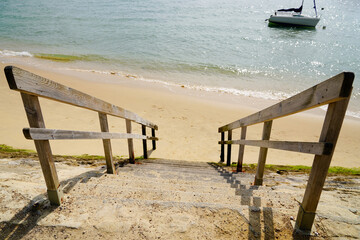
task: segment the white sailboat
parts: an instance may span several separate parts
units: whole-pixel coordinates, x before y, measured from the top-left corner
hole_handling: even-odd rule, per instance
[[[289,26],[314,27],[315,27],[319,21],[320,19],[317,14],[316,5],[315,0],[314,1],[315,17],[313,17],[302,15],[302,12],[304,0],[302,0],[302,4],[299,8],[281,9],[277,10],[273,16],[272,14],[268,20],[270,25],[271,24],[275,24]]]

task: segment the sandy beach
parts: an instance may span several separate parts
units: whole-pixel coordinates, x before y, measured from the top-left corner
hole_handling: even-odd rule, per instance
[[[8,64],[0,63],[1,70],[8,65],[14,65],[44,77],[71,87],[134,112],[159,126],[157,149],[150,157],[190,161],[215,162],[219,161],[220,147],[217,142],[221,139],[217,129],[221,126],[260,110],[275,103],[248,97],[238,97],[225,94],[204,92],[178,87],[164,85],[142,81],[128,76],[123,77],[116,75],[64,70],[57,68],[52,68],[50,64],[39,65],[13,64],[10,60]],[[9,89],[3,70],[0,75],[0,143],[9,145],[17,148],[34,149],[33,142],[25,139],[22,133],[22,127],[28,127],[27,121],[19,93]],[[99,131],[100,127],[97,113],[55,102],[41,99],[42,108],[47,128],[74,130],[84,130]],[[322,109],[274,121],[271,139],[276,140],[311,141],[318,141],[325,112]],[[360,167],[360,120],[347,117],[344,122],[332,162],[331,166],[354,167]],[[101,140],[81,140],[75,141],[52,141],[51,145],[54,154],[76,155],[83,154],[92,154],[103,155]],[[312,165],[313,155],[301,154],[269,149],[267,164],[298,165]],[[126,140],[112,140],[114,155],[128,156]],[[125,120],[110,117],[110,131],[117,132],[125,132]],[[246,147],[244,163],[256,163],[259,149],[255,147]],[[262,125],[248,128],[248,139],[260,139]],[[135,141],[135,156],[142,156],[142,151],[141,141]],[[236,161],[238,146],[233,146],[233,157],[232,161]],[[138,125],[134,124],[132,129],[139,134],[142,128]],[[240,131],[233,131],[233,138],[240,138]]]

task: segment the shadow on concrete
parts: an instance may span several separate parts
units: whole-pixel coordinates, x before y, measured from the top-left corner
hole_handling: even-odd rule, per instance
[[[258,186],[248,186],[243,184],[235,178],[240,174],[229,172],[223,168],[215,165],[212,165],[219,173],[231,186],[231,188],[235,188],[235,195],[241,196],[241,205],[248,206],[249,210],[249,218],[248,239],[260,239],[263,237],[260,235],[264,234],[264,239],[275,239],[274,228],[274,221],[272,208],[268,207],[261,207],[261,197],[253,196],[253,191],[258,189]],[[261,213],[263,214],[264,226],[263,231],[261,228]]]
[[[231,185],[231,188],[235,188],[235,195],[241,196],[241,205],[249,206],[249,218],[248,239],[264,239],[266,240],[275,239],[274,222],[273,209],[270,207],[261,207],[261,197],[253,196],[253,191],[258,189],[260,187],[252,185],[250,186],[242,184],[241,185],[241,181],[237,180],[236,176],[241,176],[242,173],[237,173],[229,172],[225,169],[216,165],[209,164],[214,167],[224,179],[226,179],[227,183]],[[311,239],[310,235],[294,231],[291,239],[300,240],[306,240]],[[264,228],[265,229],[261,229],[261,212],[263,214]]]
[[[35,197],[22,209],[13,216],[14,217],[7,222],[0,223],[0,239],[15,240],[21,239],[29,233],[33,229],[37,226],[38,221],[39,221],[47,216],[57,209],[60,206],[52,206],[47,198],[46,192]],[[70,179],[65,180],[60,183],[63,188],[64,194],[67,194],[78,183],[85,183],[92,178],[96,178],[100,177],[105,174],[105,170],[102,169],[98,170],[93,170],[79,175]]]

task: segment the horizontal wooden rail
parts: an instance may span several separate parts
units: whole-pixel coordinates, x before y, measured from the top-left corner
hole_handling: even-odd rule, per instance
[[[251,125],[275,119],[317,107],[341,100],[350,96],[351,92],[354,75],[352,72],[343,72],[323,82],[296,95],[263,110],[231,123],[223,126],[218,129],[219,132],[229,131],[237,128]]]
[[[65,103],[106,114],[130,120],[135,122],[157,130],[158,126],[132,112],[129,111],[79,91],[39,76],[19,68],[11,66],[7,66],[5,69],[5,73],[8,81],[9,87],[13,90],[29,94],[46,98]]]
[[[153,140],[157,141],[159,139],[155,137],[146,136],[138,134],[117,133],[103,132],[91,132],[83,131],[61,130],[54,129],[36,128],[23,128],[23,132],[26,139],[35,140],[62,140],[69,139],[67,140],[74,139],[142,139]]]
[[[312,142],[301,142],[281,141],[259,140],[234,140],[230,141],[219,141],[219,144],[229,144],[246,145],[259,147],[276,149],[281,150],[297,152],[304,153],[319,155],[328,155],[330,154],[332,149],[332,144],[330,143]]]

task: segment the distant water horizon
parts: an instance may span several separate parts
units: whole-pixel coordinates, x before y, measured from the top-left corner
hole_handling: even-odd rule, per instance
[[[0,4],[0,61],[6,62],[8,57],[18,57],[56,62],[73,70],[86,71],[96,71],[106,74],[114,72],[120,75],[130,75],[138,79],[182,86],[198,90],[217,92],[275,100],[281,100],[314,85],[343,71],[355,72],[354,90],[347,115],[360,118],[360,72],[360,19],[357,15],[360,11],[360,2],[351,0],[341,0],[317,1],[317,9],[321,19],[316,29],[282,28],[270,28],[265,21],[276,9],[301,6],[301,1],[263,0],[246,1],[224,0],[171,1],[159,0],[108,0],[100,1],[90,0],[64,1],[46,0],[3,0]],[[313,1],[305,0],[303,14],[314,16]]]

